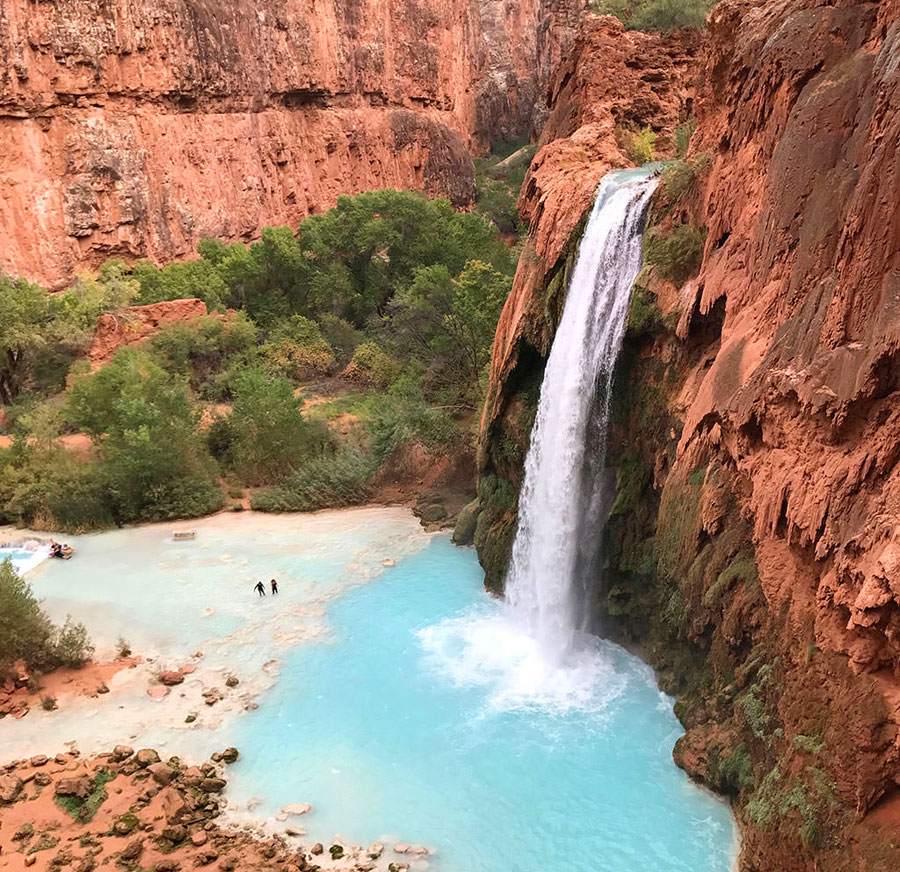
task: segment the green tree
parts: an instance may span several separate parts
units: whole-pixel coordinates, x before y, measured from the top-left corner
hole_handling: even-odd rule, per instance
[[[439,376],[445,383],[453,385],[474,404],[480,400],[482,374],[490,358],[493,338],[500,312],[511,288],[512,279],[486,263],[474,260],[468,263],[457,278],[452,278],[445,266],[439,265],[419,269],[410,287],[398,293],[393,306],[393,325],[402,346],[413,348],[432,375],[432,381]]]
[[[251,368],[239,373],[234,382],[234,402],[228,420],[231,432],[230,457],[235,470],[244,482],[254,486],[272,483],[287,476],[304,459],[323,449],[328,443],[327,427],[323,422],[306,420],[298,409],[299,401],[287,379],[271,376],[260,370]]]
[[[72,423],[91,435],[97,445],[115,514],[118,520],[127,521],[205,514],[221,506],[223,496],[215,483],[214,465],[198,433],[199,414],[193,406],[185,379],[167,372],[145,351],[124,348],[111,363],[92,375],[77,380],[69,390],[68,412]]]

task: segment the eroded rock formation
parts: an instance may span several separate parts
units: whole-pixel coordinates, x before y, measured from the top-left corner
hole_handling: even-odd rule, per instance
[[[541,122],[544,79],[575,21],[582,0],[523,0],[513,5],[496,0],[451,0],[447,3],[319,0],[215,3],[204,0],[63,0],[53,3],[9,0],[0,9],[0,268],[56,285],[112,256],[166,261],[191,254],[199,237],[252,240],[265,225],[297,223],[308,214],[331,206],[339,194],[387,186],[420,188],[463,205],[471,201],[475,187],[470,151],[481,151],[492,138],[509,138]]]
[[[681,224],[704,233],[695,276],[681,286],[667,279],[662,263],[643,272],[636,286],[617,392],[610,456],[616,467],[618,491],[606,532],[607,567],[597,583],[604,631],[640,643],[678,701],[676,710],[688,730],[676,749],[676,760],[696,777],[733,798],[743,833],[742,870],[880,870],[900,867],[895,838],[900,812],[900,542],[900,367],[900,3],[727,0],[714,9],[694,109],[699,124],[682,177],[662,186],[650,219],[663,238]],[[514,522],[517,467],[527,444],[531,406],[554,325],[553,310],[592,184],[615,160],[586,148],[588,168],[576,170],[574,138],[563,129],[563,140],[545,145],[525,194],[537,259],[523,265],[498,335],[483,433],[480,530],[482,560],[500,578]],[[588,96],[576,61],[573,97],[552,113],[582,112],[581,99],[603,108],[607,91]],[[570,208],[553,194],[555,181],[577,192]]]

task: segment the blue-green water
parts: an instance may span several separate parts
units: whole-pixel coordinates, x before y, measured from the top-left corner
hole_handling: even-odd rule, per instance
[[[10,757],[56,752],[72,741],[86,754],[123,742],[197,760],[231,744],[241,749],[241,760],[229,769],[227,797],[236,816],[265,821],[276,831],[299,826],[326,845],[339,833],[349,845],[385,841],[387,860],[396,841],[434,848],[427,860],[432,872],[729,872],[733,847],[733,824],[728,807],[693,786],[671,761],[671,749],[681,730],[646,665],[617,647],[592,640],[558,666],[545,656],[502,604],[486,596],[474,551],[453,547],[446,536],[427,537],[405,510],[365,508],[305,516],[222,515],[196,522],[196,541],[173,543],[169,525],[153,525],[70,539],[77,551],[72,561],[47,561],[28,577],[55,621],[69,613],[86,623],[102,657],[109,657],[119,634],[151,662],[119,673],[103,698],[60,698],[58,712],[32,711],[24,721],[0,720],[0,744]],[[188,663],[197,669],[163,701],[147,696],[159,670]],[[313,813],[286,821],[276,819],[283,804],[311,802]],[[256,580],[276,576],[281,596],[260,598],[251,590]],[[201,695],[211,686],[225,688],[225,699],[210,708]],[[241,679],[232,691],[223,682],[230,673]]]
[[[541,872],[552,868],[576,872],[726,872],[730,867],[734,838],[728,807],[691,785],[671,761],[671,748],[680,731],[668,701],[656,689],[649,669],[617,646],[601,645],[589,662],[595,683],[569,708],[517,691],[503,679],[499,665],[472,661],[466,632],[494,636],[498,652],[509,647],[499,606],[481,591],[482,574],[472,552],[454,548],[445,537],[436,537],[429,547],[329,604],[333,641],[294,649],[285,659],[279,680],[259,709],[241,720],[234,739],[245,755],[230,774],[235,795],[262,797],[260,810],[272,813],[285,803],[312,801],[315,812],[303,820],[311,835],[325,841],[338,833],[359,844],[386,837],[436,848],[435,868],[465,872]]]

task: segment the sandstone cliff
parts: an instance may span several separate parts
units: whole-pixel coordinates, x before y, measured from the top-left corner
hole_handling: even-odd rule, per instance
[[[696,228],[705,240],[694,277],[680,287],[651,266],[638,278],[619,375],[611,449],[619,487],[606,532],[606,571],[597,581],[605,632],[642,644],[677,703],[687,734],[676,747],[676,760],[696,777],[733,798],[743,833],[742,870],[882,870],[900,867],[896,837],[900,813],[900,551],[900,381],[897,376],[900,310],[900,3],[727,0],[714,9],[694,109],[699,123],[685,180],[663,184],[649,220],[663,237],[681,224]],[[540,179],[541,166],[558,151],[571,149],[570,138],[547,144],[535,162],[531,237],[541,262],[524,263],[497,339],[482,447],[482,556],[494,580],[501,576],[515,509],[516,471],[527,442],[529,410],[553,328],[552,303],[588,196],[576,185],[571,207],[542,192],[573,185],[570,160]],[[602,108],[608,92],[575,83],[576,92],[552,112],[583,114],[582,100]],[[596,173],[580,170],[588,187],[613,161],[596,151],[587,155]]]
[[[540,124],[545,80],[576,20],[582,0],[451,0],[447,3],[320,0],[216,3],[205,0],[61,0],[53,3],[5,0],[0,11],[0,268],[55,285],[111,256],[166,261],[191,254],[198,238],[253,239],[266,224],[297,224],[306,214],[332,206],[338,194],[388,186],[417,187],[462,205],[472,201],[474,178],[469,152],[482,150],[491,138],[508,138]]]

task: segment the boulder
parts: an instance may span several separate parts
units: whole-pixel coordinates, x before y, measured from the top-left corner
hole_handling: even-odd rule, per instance
[[[143,768],[147,768],[152,764],[160,762],[160,758],[157,752],[152,749],[142,749],[137,751],[135,759],[139,767]]]
[[[322,843],[315,843],[310,850],[310,853],[317,856],[322,854],[324,851],[324,847]]]
[[[237,761],[240,755],[237,749],[232,747],[228,747],[221,754],[221,760],[227,764],[231,764]]]
[[[380,842],[373,842],[366,851],[368,857],[371,859],[378,859],[382,854],[384,850],[384,845]]]
[[[459,512],[452,537],[453,544],[460,546],[465,546],[473,544],[480,503],[477,498],[468,504]]]
[[[159,673],[157,677],[159,682],[167,686],[172,686],[180,684],[184,681],[184,676],[181,671],[170,670],[166,670]]]
[[[161,786],[166,786],[170,784],[176,773],[169,764],[160,762],[150,764],[147,768],[155,782]]]
[[[239,679],[233,675],[229,675],[226,680],[226,686],[229,688],[233,688],[239,685]]]
[[[30,758],[29,762],[31,766],[36,767],[41,767],[47,764],[49,759],[46,755],[37,755]]]
[[[213,777],[201,778],[199,785],[200,789],[207,793],[220,793],[226,787],[226,782],[224,779]]]
[[[191,841],[193,845],[199,847],[205,845],[208,839],[207,833],[203,830],[199,830],[191,834]]]
[[[281,808],[281,812],[287,815],[302,815],[311,811],[312,807],[310,803],[290,803]]]
[[[161,832],[162,837],[176,843],[184,841],[187,838],[188,834],[187,828],[183,825],[179,824],[170,824],[163,828]]]
[[[143,838],[139,837],[129,843],[122,851],[119,856],[120,860],[131,861],[137,860],[143,852],[144,842]]]
[[[86,799],[92,791],[93,785],[93,780],[87,775],[65,778],[60,779],[56,784],[54,792],[56,796],[72,796],[82,799]]]
[[[116,745],[110,758],[111,762],[120,762],[132,756],[134,752],[130,746],[124,745]]]
[[[11,774],[0,775],[0,803],[6,804],[10,804],[16,801],[23,787],[23,783],[21,779],[16,776]]]
[[[163,813],[168,823],[172,824],[179,823],[192,815],[192,810],[181,794],[171,786],[163,789],[159,795]]]

